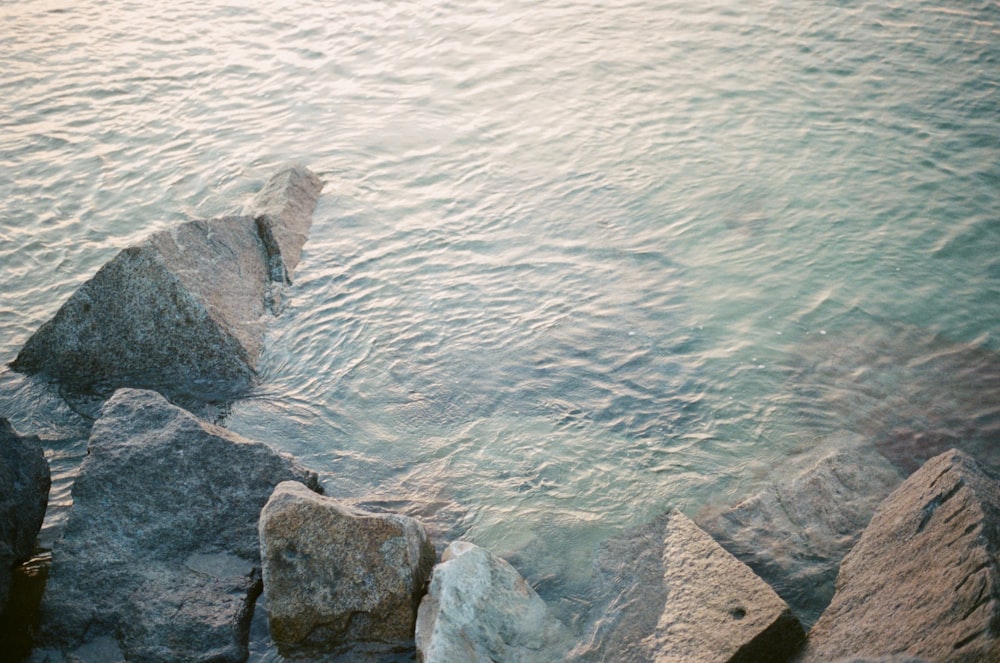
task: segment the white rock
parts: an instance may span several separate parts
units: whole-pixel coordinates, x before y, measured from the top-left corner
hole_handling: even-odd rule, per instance
[[[458,541],[451,544],[444,552],[441,563],[435,566],[428,592],[419,606],[416,631],[417,648],[423,663],[485,662],[536,662],[560,660],[569,647],[569,634],[566,628],[550,614],[547,605],[508,562],[471,543]]]

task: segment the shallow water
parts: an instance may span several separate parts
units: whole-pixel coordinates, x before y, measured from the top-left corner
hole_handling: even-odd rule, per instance
[[[322,473],[328,494],[419,515],[444,541],[465,537],[510,558],[569,622],[584,603],[595,545],[676,505],[690,514],[741,500],[788,455],[841,428],[863,432],[912,465],[920,454],[898,440],[923,435],[929,449],[950,440],[992,453],[1000,425],[1000,3],[735,2],[524,2],[197,2],[6,0],[0,13],[0,360],[9,363],[30,334],[115,252],[160,228],[237,209],[281,162],[305,162],[327,182],[285,311],[270,326],[259,389],[232,408],[226,426],[296,454]],[[43,389],[9,373],[0,376],[0,414],[51,442],[57,478],[46,544],[55,536],[84,443],[71,439],[87,426]],[[254,658],[275,656],[261,644]]]

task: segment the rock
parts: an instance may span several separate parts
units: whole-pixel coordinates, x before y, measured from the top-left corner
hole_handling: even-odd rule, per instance
[[[6,604],[10,587],[12,567],[32,557],[36,539],[44,518],[51,481],[49,468],[39,438],[32,436],[19,436],[5,418],[0,417],[0,614]]]
[[[275,485],[286,480],[299,480],[318,490],[316,475],[267,447],[195,418],[154,392],[123,389],[106,402],[93,428],[87,454],[73,488],[73,506],[61,538],[57,541],[41,610],[41,631],[35,645],[69,652],[106,645],[111,637],[127,660],[158,661],[243,661],[247,655],[246,636],[255,600],[261,589],[257,518]]]
[[[789,660],[801,644],[805,632],[788,607],[768,585],[680,512],[673,510],[628,538],[605,547],[602,564],[610,577],[611,601],[597,604],[602,613],[592,634],[572,654],[581,660],[648,661],[679,663],[744,662],[765,661],[777,663]]]
[[[868,440],[857,434],[839,433],[818,441],[813,450],[786,462],[770,476],[765,489],[718,516],[701,523],[727,550],[750,567],[788,602],[799,619],[808,624],[814,623],[833,596],[834,583],[841,560],[855,544],[880,502],[903,481],[903,475]]]
[[[280,647],[312,647],[344,641],[385,640],[412,640],[417,606],[436,554],[420,521],[396,514],[376,514],[352,509],[333,499],[321,497],[295,481],[279,483],[259,516],[259,538],[271,636]]]
[[[302,248],[307,241],[312,222],[312,216],[322,184],[318,178],[306,169],[302,168],[287,167],[278,172],[267,181],[250,204],[244,208],[241,215],[256,218],[257,229],[267,254],[270,280],[276,282],[289,282],[300,259]]]
[[[1000,590],[998,575],[1000,540],[1000,477],[990,473],[964,452],[952,449],[928,461],[881,504],[854,549],[844,558],[837,580],[834,598],[810,633],[801,661],[823,662],[843,657],[869,657],[904,654],[940,663],[1000,660]]]
[[[458,541],[450,544],[443,554],[441,563],[435,566],[427,594],[420,603],[416,628],[416,644],[423,663],[478,662],[502,661],[510,663],[560,660],[570,644],[568,630],[551,615],[544,601],[506,561],[471,543]]]
[[[787,659],[800,646],[804,633],[789,608],[768,586],[747,567],[722,549],[714,540],[679,511],[674,511],[667,522],[663,551],[664,583],[667,588],[667,600],[650,641],[655,661],[779,661]]]
[[[109,394],[117,387],[142,387],[156,390],[175,399],[226,400],[242,393],[254,383],[263,339],[266,307],[275,299],[272,280],[284,282],[299,258],[322,183],[308,170],[296,167],[283,170],[269,180],[248,208],[258,216],[239,216],[189,222],[170,230],[157,232],[140,245],[123,250],[69,298],[54,316],[31,336],[11,365],[16,371],[51,375],[73,392]]]

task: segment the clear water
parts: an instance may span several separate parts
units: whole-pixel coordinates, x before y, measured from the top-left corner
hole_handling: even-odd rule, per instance
[[[1000,2],[893,2],[481,0],[424,2],[4,0],[0,22],[0,361],[10,362],[29,335],[114,253],[158,229],[235,210],[285,161],[305,162],[327,182],[285,312],[270,325],[259,390],[235,405],[226,426],[294,453],[323,474],[328,494],[417,514],[445,541],[462,536],[508,557],[571,622],[598,543],[675,505],[692,514],[745,497],[789,455],[842,428],[890,441],[915,433],[932,445],[951,439],[988,454],[1000,436]],[[57,473],[55,526],[83,446],[61,441],[86,425],[47,391],[8,372],[0,374],[0,407],[20,430],[48,436]]]

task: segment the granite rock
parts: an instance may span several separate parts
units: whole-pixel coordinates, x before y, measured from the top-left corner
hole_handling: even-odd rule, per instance
[[[478,662],[503,661],[512,663],[561,660],[570,645],[570,636],[564,625],[553,617],[544,602],[509,563],[472,543],[458,541],[450,544],[443,553],[441,563],[435,566],[427,593],[420,604],[416,628],[417,648],[423,663]]]
[[[834,583],[841,560],[853,547],[881,501],[904,480],[904,475],[861,435],[843,432],[818,440],[812,450],[789,460],[771,474],[762,490],[718,516],[700,522],[727,550],[750,567],[788,602],[799,619],[808,624],[814,623],[833,596]]]
[[[954,449],[928,460],[881,504],[857,544],[843,560],[837,580],[834,598],[810,633],[800,661],[817,662],[846,657],[869,657],[904,654],[942,663],[1000,660],[1000,584],[998,574],[1000,543],[1000,478],[980,466],[971,456]]]
[[[363,512],[312,492],[300,483],[289,481],[278,484],[259,516],[259,535],[270,630],[275,643],[286,649],[322,647],[344,641],[412,641],[417,606],[436,554],[420,521],[400,515]]]
[[[62,307],[30,337],[10,366],[19,372],[48,374],[73,392],[109,395],[117,387],[139,387],[157,390],[175,399],[226,400],[238,395],[254,384],[268,307],[274,303],[275,279],[283,283],[299,258],[322,183],[305,168],[293,167],[280,171],[269,180],[249,207],[252,215],[193,221],[154,234],[137,246],[124,249],[76,291]]]
[[[198,419],[151,391],[125,389],[117,391],[103,406],[101,417],[94,423],[86,457],[73,487],[73,505],[64,532],[53,548],[53,560],[42,604],[38,646],[70,653],[113,640],[128,661],[241,661],[247,657],[247,631],[257,595],[261,590],[257,518],[275,485],[286,480],[301,481],[318,490],[317,477],[287,456]]]
[[[679,511],[672,511],[626,537],[606,544],[600,561],[607,576],[610,598],[596,603],[601,614],[594,629],[572,654],[578,660],[632,662],[649,661],[680,663],[787,661],[794,655],[804,638],[803,629],[784,601],[761,579]]]
[[[30,558],[34,550],[35,542],[44,518],[51,481],[50,470],[39,439],[34,436],[19,436],[6,419],[0,417],[0,614],[7,602],[10,586],[12,567]]]

